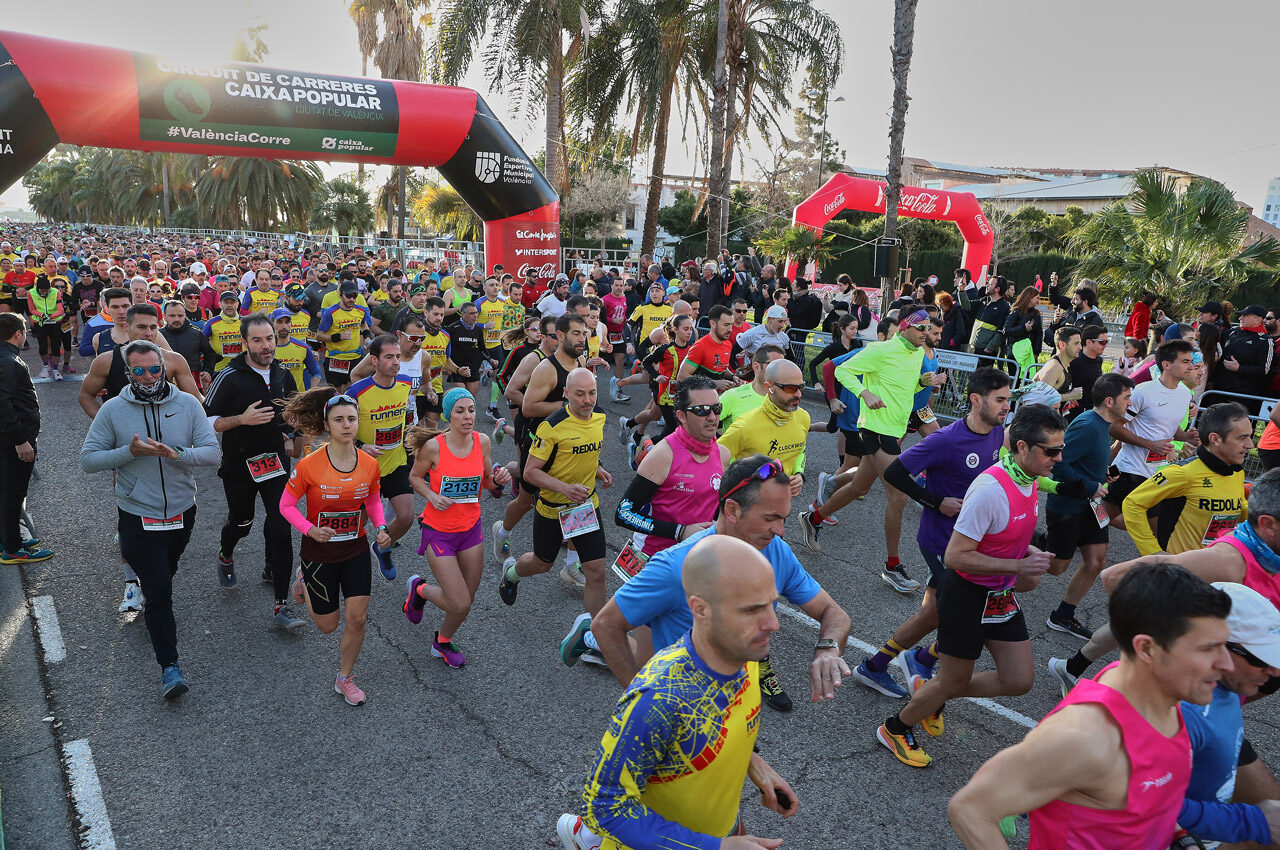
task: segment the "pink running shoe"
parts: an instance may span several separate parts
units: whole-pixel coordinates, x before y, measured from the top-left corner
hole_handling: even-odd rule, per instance
[[[69,364],[65,364],[61,367],[60,371],[65,374],[76,374],[77,370]]]
[[[423,616],[423,610],[425,601],[417,592],[420,585],[425,583],[416,573],[407,580],[407,596],[402,608],[405,615],[412,624],[419,625]]]
[[[353,706],[363,705],[366,700],[366,695],[354,682],[354,673],[345,677],[340,675],[336,678],[334,690],[343,696],[347,704]]]
[[[440,643],[438,631],[432,641],[431,654],[436,657],[440,658],[449,666],[456,669],[464,666],[466,662],[464,655],[460,652],[452,642]]]

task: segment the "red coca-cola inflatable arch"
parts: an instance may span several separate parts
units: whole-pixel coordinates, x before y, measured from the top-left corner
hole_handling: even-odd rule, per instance
[[[973,194],[903,186],[899,205],[899,216],[951,221],[958,226],[964,241],[961,266],[969,270],[974,280],[979,282],[985,275],[990,264],[995,235]],[[792,222],[819,231],[841,211],[850,210],[884,213],[886,183],[839,173],[833,176],[816,192],[797,206]],[[793,279],[797,272],[796,263],[788,264],[787,275]]]
[[[435,167],[485,223],[486,266],[502,263],[512,273],[534,266],[544,280],[555,276],[559,250],[559,198],[546,179],[474,90],[419,83],[285,70],[244,63],[201,64],[11,32],[0,32],[0,193],[12,185],[59,143],[167,152]]]

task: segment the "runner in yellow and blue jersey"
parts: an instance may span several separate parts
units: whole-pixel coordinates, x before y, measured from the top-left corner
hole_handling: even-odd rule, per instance
[[[344,387],[349,381],[349,371],[363,355],[362,332],[371,327],[371,317],[368,309],[357,304],[358,292],[355,281],[345,281],[340,285],[338,301],[323,310],[318,327],[318,335],[326,345],[325,377],[330,384],[338,388]]]
[[[247,314],[257,312],[269,312],[283,305],[284,301],[284,294],[279,290],[271,288],[271,272],[265,268],[259,268],[255,274],[255,286],[247,290],[243,295],[240,306],[241,311]]]
[[[314,353],[302,338],[295,335],[291,321],[292,315],[286,307],[276,308],[272,315],[276,336],[275,359],[292,374],[299,393],[319,382],[321,375],[319,363]]]
[[[235,292],[228,290],[220,296],[221,313],[208,320],[202,331],[209,340],[212,348],[219,358],[214,368],[215,374],[225,368],[235,356],[243,351],[243,339],[240,333],[241,318],[238,311],[239,298]]]

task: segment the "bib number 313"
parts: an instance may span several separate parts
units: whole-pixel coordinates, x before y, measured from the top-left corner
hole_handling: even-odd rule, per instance
[[[253,481],[259,483],[285,474],[285,470],[277,453],[272,452],[258,455],[247,459],[246,464]]]

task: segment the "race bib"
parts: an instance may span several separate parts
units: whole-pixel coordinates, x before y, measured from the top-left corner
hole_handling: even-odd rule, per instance
[[[252,479],[259,483],[285,474],[285,470],[278,454],[273,452],[262,454],[246,459],[246,464]]]
[[[328,365],[329,370],[337,374],[348,374],[351,368],[351,361],[334,358],[329,358]]]
[[[443,476],[440,483],[440,495],[450,498],[456,503],[477,503],[479,499],[481,476],[456,477],[452,476]]]
[[[936,416],[929,405],[916,411],[917,416],[921,424],[929,424],[936,421]]]
[[[223,356],[228,357],[240,354],[243,350],[243,340],[239,341],[229,341],[223,342],[221,346]]]
[[[374,445],[380,449],[389,450],[398,447],[402,441],[403,425],[399,424],[392,427],[375,429],[374,438]]]
[[[332,529],[334,533],[329,542],[342,542],[357,539],[362,528],[361,511],[320,511],[316,523],[319,527]]]
[[[1102,498],[1093,498],[1088,501],[1092,509],[1099,528],[1104,528],[1108,527],[1110,521],[1108,513]]]
[[[608,340],[609,344],[615,346],[623,343],[624,335],[620,332],[618,333],[612,333],[608,334]]]
[[[599,521],[591,499],[588,499],[581,504],[559,509],[559,521],[563,536],[565,540],[590,533],[599,530]]]
[[[1156,464],[1165,462],[1168,456],[1165,454],[1158,453],[1153,450],[1149,450],[1147,454],[1146,461],[1147,463]]]
[[[1203,536],[1201,546],[1207,547],[1212,545],[1229,532],[1238,524],[1239,518],[1238,514],[1214,514]]]
[[[411,390],[409,394],[414,395],[418,393],[421,382],[421,376],[413,376],[411,382]]]
[[[143,517],[141,518],[143,530],[152,532],[181,530],[183,527],[183,516],[181,514],[168,518],[155,518]]]
[[[1012,588],[1007,588],[1003,590],[994,590],[988,591],[982,617],[980,622],[984,624],[996,624],[1010,621],[1020,610]]]
[[[637,575],[647,562],[648,556],[634,548],[631,541],[628,541],[620,552],[612,567],[616,575],[625,582]]]

